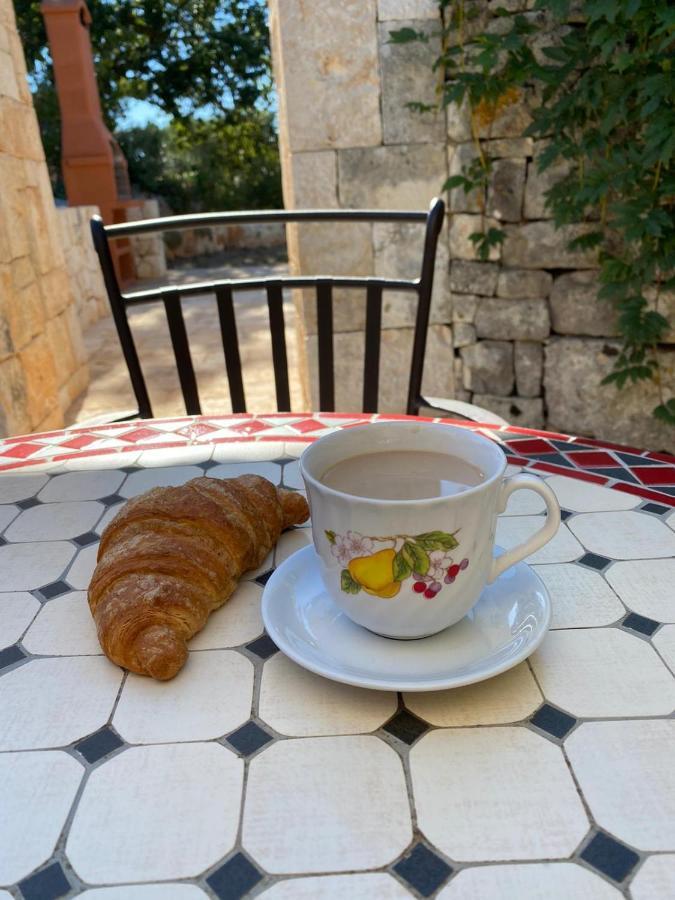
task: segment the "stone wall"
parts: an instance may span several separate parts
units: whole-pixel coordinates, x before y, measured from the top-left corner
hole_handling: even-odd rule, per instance
[[[286,243],[285,226],[279,222],[271,224],[251,224],[220,226],[209,226],[201,228],[169,232],[164,233],[165,254],[168,261],[215,254],[232,249],[250,249],[283,247]]]
[[[109,305],[98,258],[93,245],[90,229],[90,221],[92,216],[100,214],[97,206],[81,206],[79,207],[57,207],[58,228],[64,252],[66,265],[81,327],[85,330],[101,318],[109,314]]]
[[[166,276],[167,270],[165,248],[162,235],[158,233],[151,233],[130,238],[135,264],[137,279],[161,279]],[[150,198],[145,198],[127,209],[127,217],[128,221],[152,218],[158,218],[160,214],[158,200]]]
[[[37,122],[26,80],[25,64],[11,0],[0,0],[0,196],[0,436],[60,427],[63,423],[63,413],[88,383],[86,358],[76,304],[66,265],[59,227]]]
[[[430,395],[453,397],[489,408],[514,424],[549,428],[656,447],[673,446],[672,430],[652,419],[651,410],[658,401],[653,384],[622,391],[599,385],[617,352],[614,310],[595,299],[597,272],[592,254],[566,248],[578,229],[556,230],[544,205],[544,194],[561,169],[538,173],[537,160],[543,144],[521,136],[529,120],[527,97],[515,94],[491,121],[478,126],[495,165],[485,198],[454,190],[448,195],[449,225],[439,247],[430,344],[423,389]],[[287,207],[332,207],[425,208],[449,175],[457,173],[476,153],[467,112],[452,106],[440,113],[420,115],[404,106],[411,100],[434,103],[438,85],[431,65],[438,52],[439,7],[436,0],[319,0],[302,5],[292,0],[270,0],[273,59],[278,90],[284,195]],[[422,247],[410,228],[330,225],[288,230],[291,267],[305,273],[416,275]],[[384,409],[402,410],[413,312],[410,299],[393,297],[385,303]],[[337,340],[344,353],[336,406],[352,406],[360,388],[359,350],[363,342],[363,300],[341,296],[336,311]],[[489,262],[477,262],[470,236],[483,222],[505,229],[504,247],[494,248]],[[300,303],[309,374],[313,371],[316,327],[313,302]],[[497,8],[522,9],[527,2],[503,4],[481,0],[480,27],[504,27],[502,16],[491,21]],[[428,44],[389,45],[389,31],[408,26],[428,34]],[[660,350],[665,380],[674,381],[675,343]],[[675,300],[665,298],[659,308],[675,319]]]

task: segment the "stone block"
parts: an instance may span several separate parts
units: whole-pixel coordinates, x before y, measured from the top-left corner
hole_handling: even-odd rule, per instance
[[[65,312],[47,322],[45,328],[45,335],[54,360],[58,360],[57,382],[59,386],[68,379],[78,366],[68,327]]]
[[[27,390],[24,372],[17,356],[13,356],[0,363],[0,436],[5,437],[10,435],[31,433],[33,424],[27,412]]]
[[[372,4],[354,0],[323,4],[319,14],[314,4],[297,3],[293,0],[272,0],[269,5],[272,51],[277,83],[282,86],[282,141],[290,152],[359,146],[363,147],[380,145],[382,137],[380,111],[380,83],[378,69],[377,25]]]
[[[644,295],[648,302],[651,309],[655,309],[668,320],[670,327],[666,332],[662,339],[662,343],[675,344],[675,291],[667,291],[661,290],[657,293],[656,288],[645,288]]]
[[[450,213],[465,212],[480,212],[484,207],[484,199],[483,192],[475,190],[467,194],[462,187],[452,188],[448,193],[448,209]],[[458,175],[476,159],[478,155],[474,142],[468,142],[448,147],[448,176]]]
[[[63,314],[66,324],[68,333],[75,357],[76,362],[79,366],[87,361],[87,353],[84,342],[82,328],[77,311],[74,305],[70,305]]]
[[[473,394],[472,402],[497,414],[513,425],[523,427],[539,429],[543,428],[544,424],[543,402],[541,398],[526,398],[518,396],[502,397],[484,394]]]
[[[46,318],[51,318],[63,311],[72,301],[71,280],[76,281],[76,272],[70,275],[64,267],[59,267],[41,276],[39,283]]]
[[[496,292],[497,296],[512,299],[535,299],[548,297],[553,280],[549,272],[524,269],[502,269],[499,273]]]
[[[289,199],[289,207],[299,209],[334,208],[338,207],[337,190],[337,157],[335,151],[293,153],[289,162],[291,195]]]
[[[477,254],[474,243],[470,240],[471,234],[499,227],[499,221],[485,216],[465,214],[455,214],[451,219],[449,230],[449,245],[451,257],[467,260],[475,260]],[[501,248],[498,244],[490,248],[489,261],[498,261],[501,254]]]
[[[29,286],[36,279],[34,268],[31,260],[29,256],[24,256],[13,260],[11,264],[12,284],[12,289],[14,293],[18,293],[24,288]]]
[[[599,283],[596,271],[589,270],[563,274],[554,281],[550,297],[550,303],[552,330],[559,334],[598,336],[616,336],[618,332],[618,319],[617,312],[611,301],[598,298]]]
[[[521,220],[525,180],[526,164],[525,159],[499,159],[494,161],[490,175],[487,203],[487,213],[502,221],[516,222]]]
[[[460,323],[453,323],[453,342],[455,348],[460,348],[476,343],[476,332],[474,326],[469,324],[458,322]]]
[[[412,350],[413,329],[400,329],[382,330],[378,410],[382,412],[405,412]],[[339,333],[335,337],[335,389],[336,409],[360,408],[363,385],[364,333]],[[429,328],[424,369],[423,391],[431,396],[454,397],[454,379],[452,333],[448,326],[434,325]],[[317,338],[313,335],[308,338],[307,349],[312,408],[318,408]]]
[[[533,155],[534,147],[534,142],[532,138],[528,137],[521,137],[519,138],[507,138],[491,140],[486,140],[482,142],[484,150],[491,159],[506,158],[518,158],[522,159]]]
[[[544,383],[548,413],[548,427],[573,434],[589,435],[610,441],[671,452],[675,451],[675,435],[672,427],[655,419],[651,411],[660,402],[658,386],[652,381],[628,384],[620,391],[613,384],[601,385],[602,379],[611,372],[621,347],[619,342],[593,338],[562,338],[552,338],[546,349]],[[675,394],[675,347],[660,352],[663,388],[666,397]]]
[[[539,170],[539,158],[542,148],[540,143],[535,149],[535,156],[528,164],[524,203],[524,216],[528,219],[552,219],[552,213],[546,208],[546,192],[570,172],[570,164],[565,161],[559,161],[542,171]]]
[[[415,18],[396,22],[394,26],[389,23],[382,23],[377,27],[380,50],[380,69],[382,100],[382,121],[384,144],[393,144],[433,142],[443,142],[445,127],[444,116],[440,110],[422,113],[406,107],[409,102],[418,102],[435,106],[437,101],[438,74],[431,68],[430,61],[440,55],[440,35],[437,23]],[[390,31],[403,27],[413,28],[427,37],[427,42],[413,42],[405,44],[390,43]]]
[[[394,21],[414,19],[428,19],[439,20],[439,9],[437,0],[378,0],[377,7],[378,21]],[[404,25],[397,25],[398,28]]]
[[[453,260],[450,269],[450,290],[461,293],[478,294],[484,296],[492,296],[495,292],[497,285],[499,270],[498,266],[489,262],[457,260]]]
[[[31,342],[31,340],[43,330],[45,318],[41,297],[37,282],[34,281],[17,293],[12,293],[7,311],[12,342],[16,350],[20,350]]]
[[[446,109],[447,131],[447,136],[449,141],[455,143],[469,142],[472,138],[471,119],[470,108],[467,102],[465,101],[460,104],[452,103]]]
[[[11,287],[11,273],[8,267],[4,264],[0,264],[0,362],[3,361],[13,354],[15,349],[11,334],[9,309],[14,299]]]
[[[465,389],[474,392],[506,396],[511,394],[514,384],[514,367],[513,344],[507,341],[481,341],[472,345],[461,347],[460,356],[463,362],[463,385]]]
[[[26,411],[32,427],[36,427],[39,423],[57,407],[58,401],[59,378],[56,370],[55,361],[46,336],[42,333],[17,354],[24,373],[26,390],[25,399]]]
[[[530,342],[516,341],[514,345],[514,361],[517,393],[522,397],[537,397],[541,395],[543,371],[543,345],[538,342]]]
[[[530,97],[528,92],[515,88],[509,88],[496,104],[479,104],[474,113],[474,121],[479,137],[490,139],[510,137],[522,137],[525,130],[532,120],[529,110]]]
[[[477,309],[475,320],[476,331],[479,338],[487,338],[513,340],[543,340],[550,334],[550,317],[546,300],[511,299],[499,298],[483,298]]]
[[[4,96],[16,101],[20,99],[17,76],[15,72],[12,58],[9,52],[0,49],[0,95]]]
[[[89,381],[89,372],[87,364],[80,366],[59,389],[59,408],[67,413],[70,407],[87,388]]]
[[[506,225],[504,229],[506,234],[502,249],[502,263],[507,266],[538,269],[543,268],[561,268],[577,269],[592,268],[597,265],[596,251],[580,249],[570,250],[568,245],[571,240],[593,229],[590,225],[570,225],[556,229],[552,221],[538,221],[519,225]]]
[[[473,294],[452,294],[452,315],[453,323],[472,324],[475,320],[476,312],[479,304],[484,298]]]
[[[426,144],[364,148],[360,147],[338,151],[338,171],[340,204],[345,208],[426,209],[433,197],[438,195],[446,176],[446,153],[444,144]]]

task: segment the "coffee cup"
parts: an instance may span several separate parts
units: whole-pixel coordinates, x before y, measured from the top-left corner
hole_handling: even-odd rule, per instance
[[[461,620],[477,601],[484,587],[520,560],[535,552],[554,537],[560,524],[560,508],[553,492],[542,479],[524,472],[505,478],[506,457],[497,442],[465,427],[412,421],[370,423],[333,432],[312,444],[301,456],[300,465],[311,511],[314,543],[325,587],[337,607],[358,624],[378,634],[397,639],[421,638],[438,632]],[[473,468],[480,476],[476,483],[461,485],[455,493],[395,500],[369,495],[367,486],[356,494],[327,485],[328,473],[338,465],[360,467],[366,455],[378,453],[440,454]],[[541,528],[523,543],[495,556],[495,534],[498,514],[503,512],[510,496],[517,490],[531,490],[543,497],[547,512]]]

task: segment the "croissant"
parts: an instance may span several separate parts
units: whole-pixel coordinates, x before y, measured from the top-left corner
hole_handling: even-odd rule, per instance
[[[179,487],[157,487],[129,501],[106,527],[101,537],[96,566],[87,594],[102,650],[111,661],[132,671],[165,681],[176,675],[187,659],[187,641],[204,627],[210,613],[224,603],[233,592],[242,573],[259,565],[278,540],[282,529],[306,521],[310,513],[303,495],[277,487],[261,476],[245,475],[232,479],[196,478]]]

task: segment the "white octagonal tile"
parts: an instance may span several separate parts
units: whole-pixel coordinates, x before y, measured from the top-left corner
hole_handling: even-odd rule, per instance
[[[253,667],[251,662],[235,651],[216,650],[189,655],[188,663],[168,685],[143,676],[130,673],[125,683],[112,723],[120,735],[130,743],[152,743],[209,740],[230,732],[250,718],[253,688]]]
[[[663,559],[637,560],[618,562],[609,568],[606,575],[608,581],[629,609],[641,615],[663,622],[675,623],[675,558]]]
[[[588,829],[588,821],[560,749],[525,728],[485,727],[433,731],[422,737],[410,752],[411,773],[419,826],[430,841],[453,859],[470,861],[492,861],[565,857],[572,853]]]
[[[527,664],[523,663],[509,671],[486,681],[452,690],[423,693],[405,693],[404,698],[407,708],[430,724],[443,727],[514,723],[528,717],[544,701]]]
[[[654,636],[652,641],[670,669],[675,675],[675,625],[667,625],[660,629]]]
[[[544,500],[540,495],[531,490],[518,490],[509,497],[506,508],[502,515],[508,516],[515,515],[532,515],[539,514],[545,511],[546,507]]]
[[[583,554],[583,549],[577,540],[569,531],[565,523],[561,523],[558,531],[551,541],[526,559],[527,564],[564,562],[576,559]],[[496,543],[505,549],[509,549],[524,542],[543,526],[544,518],[540,516],[503,516],[498,518],[496,530]]]
[[[149,885],[119,885],[112,887],[89,889],[77,895],[81,900],[205,900],[207,895],[196,885],[183,883],[179,884],[162,883]]]
[[[459,872],[437,896],[437,900],[620,900],[622,893],[591,872],[573,863],[537,863],[529,865],[504,865],[470,868]]]
[[[668,715],[675,709],[675,680],[649,644],[638,637],[614,628],[604,629],[562,630],[549,633],[540,647],[531,658],[531,663],[546,699],[576,716],[585,717],[606,717]]]
[[[4,505],[0,507],[0,534],[20,512],[20,507],[13,505]]]
[[[284,465],[283,480],[285,486],[293,488],[304,488],[304,482],[300,473],[300,467],[298,462],[291,462]],[[305,443],[302,447],[301,453],[309,446]]]
[[[276,545],[274,558],[275,562],[275,566],[279,566],[282,562],[294,553],[312,543],[312,532],[310,528],[298,528],[284,532],[280,537]]]
[[[209,477],[224,479],[237,477],[241,475],[253,474],[262,476],[276,485],[279,485],[281,481],[281,465],[271,462],[247,462],[245,463],[228,463],[215,466],[206,473]]]
[[[75,502],[51,503],[32,507],[22,512],[6,530],[5,536],[8,540],[16,542],[35,541],[53,541],[75,537],[91,530],[104,512],[103,505],[95,501],[77,501]]]
[[[561,507],[572,511],[579,512],[610,511],[631,509],[642,502],[642,498],[629,494],[579,479],[557,475],[553,475],[547,479],[547,484],[552,488],[558,499]]]
[[[39,603],[29,592],[9,592],[0,594],[0,649],[13,644],[18,641],[41,607]]]
[[[323,876],[282,880],[260,895],[266,900],[410,900],[411,894],[397,881],[390,875],[382,873],[363,873],[347,875]]]
[[[39,499],[43,502],[96,500],[115,493],[122,483],[126,473],[113,470],[103,470],[101,471],[73,472],[52,477],[48,485],[39,493]],[[119,465],[125,465],[123,461],[118,458]]]
[[[66,845],[66,853],[77,874],[86,882],[104,884],[128,881],[147,882],[162,879],[195,877],[216,862],[232,848],[236,837],[243,778],[243,762],[219,744],[193,743],[132,748],[114,757],[92,772],[78,805]]]
[[[402,765],[396,753],[381,740],[372,736],[290,739],[273,744],[250,762],[242,836],[244,848],[268,871],[274,873],[295,873],[338,872],[381,867],[397,857],[409,845],[412,835],[409,805]]]
[[[615,559],[625,560],[632,559],[649,559],[675,555],[675,534],[662,522],[654,517],[640,512],[621,512],[589,513],[576,516],[569,520],[569,528],[589,551]]]
[[[158,486],[178,486],[194,478],[204,476],[204,472],[201,468],[194,466],[173,466],[169,467],[159,467],[141,470],[130,474],[117,493],[126,498],[131,498]]]
[[[4,591],[33,590],[58,579],[75,554],[75,548],[69,542],[61,541],[54,542],[10,544],[0,547],[0,573],[2,573],[2,587]]]
[[[2,815],[0,819],[0,882],[8,885],[23,878],[51,856],[84,773],[83,766],[66,753],[55,751],[15,753],[0,754],[0,793],[2,797]]]
[[[675,768],[673,764],[673,748],[675,744],[675,720],[643,720],[585,723],[567,739],[566,748],[576,776],[593,815],[600,826],[618,838],[644,851],[675,851]]]
[[[104,658],[88,657],[65,657],[67,658],[34,659],[0,677],[0,750],[15,750],[60,747],[71,743],[103,726],[108,719],[118,692],[123,671]]]
[[[225,648],[238,646],[256,638],[262,633],[264,627],[261,614],[261,605],[262,587],[252,581],[242,581],[228,600],[218,609],[211,613],[204,628],[189,642],[190,651]]]
[[[259,716],[281,734],[297,736],[364,733],[375,730],[394,714],[397,708],[397,697],[395,693],[366,690],[326,680],[298,666],[281,653],[266,662],[263,672],[259,704]]]
[[[2,473],[0,476],[0,504],[13,503],[20,500],[31,498],[36,495],[47,482],[49,477],[45,474],[10,474]]]
[[[599,572],[571,563],[534,566],[536,573],[543,581],[550,593],[552,609],[551,629],[601,626],[613,623],[624,616],[626,611],[623,605]]]
[[[99,544],[93,544],[79,551],[77,556],[66,576],[68,584],[75,589],[80,590],[87,590],[96,565]]]
[[[93,530],[97,534],[101,535],[107,526],[124,506],[124,502],[120,502],[108,508],[105,513],[98,522],[96,526]]]
[[[40,612],[23,640],[24,647],[31,653],[38,655],[69,656],[90,655],[102,655],[102,650],[98,641],[95,625],[88,605],[86,592],[73,592],[56,598],[44,604]]]
[[[671,900],[675,895],[675,853],[650,857],[646,860],[631,883],[631,895],[634,900]]]

